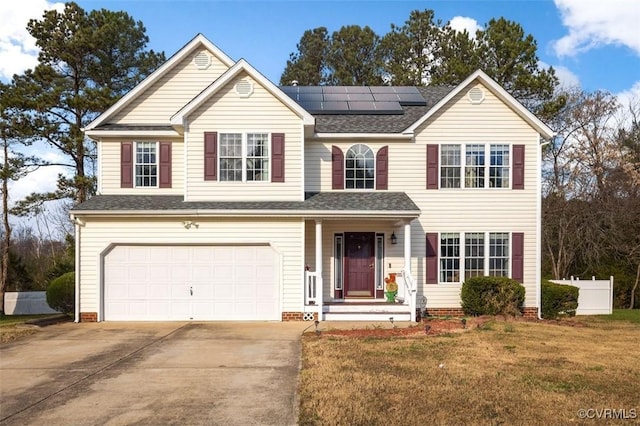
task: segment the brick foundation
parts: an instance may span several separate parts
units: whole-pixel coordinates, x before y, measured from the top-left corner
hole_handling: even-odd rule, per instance
[[[80,315],[80,322],[97,322],[97,313],[93,312],[81,312]]]
[[[304,319],[304,313],[302,312],[282,312],[282,321],[303,321]],[[318,319],[318,315],[317,313],[313,313],[313,319],[316,320]]]
[[[443,316],[462,317],[466,316],[461,308],[427,308],[426,310],[427,316]],[[523,309],[523,317],[529,319],[537,319],[538,309],[536,308],[527,307]]]

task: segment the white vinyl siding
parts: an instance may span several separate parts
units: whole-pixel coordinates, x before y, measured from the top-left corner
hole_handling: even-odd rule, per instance
[[[101,165],[99,169],[98,180],[98,192],[105,195],[118,194],[159,195],[183,195],[184,191],[184,145],[182,141],[166,139],[160,139],[161,142],[171,142],[172,170],[172,184],[171,188],[146,187],[128,188],[121,188],[120,160],[121,150],[121,140],[103,140],[99,142],[99,148]],[[135,140],[145,141],[139,138]]]
[[[199,201],[214,200],[237,201],[247,200],[254,201],[301,201],[303,197],[303,183],[301,157],[303,128],[301,119],[257,82],[246,75],[242,74],[221,89],[187,118],[189,122],[189,131],[186,137],[188,146],[187,169],[188,173],[187,180],[186,197],[188,201]],[[240,182],[220,180],[220,169],[218,169],[218,180],[204,180],[204,164],[203,160],[204,142],[204,132],[218,132],[218,142],[223,133],[240,133],[244,135],[254,133],[285,133],[285,183],[273,183],[259,180]],[[236,93],[234,86],[238,80],[250,81],[254,86],[254,92],[248,97],[242,97]],[[271,175],[270,164],[268,174]],[[219,158],[222,153],[218,150]]]
[[[386,140],[382,138],[365,142],[376,153],[381,146],[389,145],[389,192],[400,191],[407,193],[422,211],[420,217],[412,222],[412,271],[418,283],[418,298],[425,295],[429,306],[435,308],[460,307],[460,284],[434,285],[425,284],[425,275],[426,232],[493,232],[497,230],[508,232],[523,232],[525,236],[524,257],[524,283],[526,290],[525,306],[536,306],[536,242],[537,163],[539,134],[492,93],[481,85],[476,85],[485,91],[485,100],[479,104],[470,104],[465,88],[437,113],[416,130],[415,140]],[[451,145],[459,144],[510,145],[525,144],[525,190],[487,189],[426,190],[426,144]],[[339,146],[345,152],[354,143],[346,138],[307,142],[305,146],[306,191],[331,191],[331,145]],[[401,242],[390,248],[394,250],[388,256],[401,249]],[[396,228],[396,235],[401,236]]]
[[[101,289],[101,256],[112,244],[165,245],[270,245],[279,257],[279,272],[282,303],[282,310],[286,312],[301,312],[303,301],[303,244],[301,239],[304,223],[299,219],[236,219],[217,219],[197,218],[198,228],[185,229],[182,222],[185,218],[164,219],[146,218],[119,219],[93,218],[84,217],[85,226],[81,227],[82,248],[80,258],[80,294],[81,312],[99,312]]]
[[[110,121],[119,124],[159,124],[170,123],[170,117],[225,72],[228,68],[216,58],[212,57],[212,64],[206,69],[199,69],[193,62],[193,57],[202,47],[198,47],[173,68],[153,84],[115,115]]]

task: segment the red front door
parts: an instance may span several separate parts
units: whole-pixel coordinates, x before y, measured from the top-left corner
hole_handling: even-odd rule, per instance
[[[345,287],[345,297],[362,297],[373,298],[375,295],[375,233],[361,233],[345,233],[345,269],[344,273]]]

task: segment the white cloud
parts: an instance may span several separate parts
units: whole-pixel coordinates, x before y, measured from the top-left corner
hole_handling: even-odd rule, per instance
[[[0,80],[10,80],[14,74],[19,74],[29,68],[33,68],[37,63],[38,49],[33,38],[26,29],[29,19],[41,19],[46,10],[54,9],[62,11],[64,7],[64,3],[52,3],[46,0],[2,0],[0,4]]]
[[[640,2],[633,0],[554,0],[560,12],[563,25],[568,28],[568,34],[554,42],[554,49],[559,56],[572,56],[580,52],[584,52],[602,45],[623,45],[633,50],[636,54],[640,55]]]
[[[628,109],[631,105],[637,108],[640,108],[640,81],[636,81],[632,87],[619,93],[615,94],[616,97],[624,110],[625,115],[628,111]]]
[[[449,23],[450,27],[459,32],[463,32],[465,29],[469,34],[471,39],[475,39],[476,31],[482,28],[474,18],[460,16],[456,16],[451,19]]]
[[[558,78],[560,87],[568,89],[574,87],[580,87],[581,85],[580,81],[578,76],[566,67],[561,65],[557,65],[553,67]]]

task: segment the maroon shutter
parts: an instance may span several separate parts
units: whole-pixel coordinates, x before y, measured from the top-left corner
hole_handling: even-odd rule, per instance
[[[159,145],[160,149],[159,162],[159,188],[172,188],[172,146],[171,142],[161,142]]]
[[[438,284],[438,233],[426,233],[426,271],[425,275],[426,279],[426,284]]]
[[[376,157],[376,190],[388,190],[388,146],[384,146],[378,150]]]
[[[426,166],[426,189],[438,189],[438,145],[434,144],[427,145]]]
[[[513,178],[512,189],[524,190],[524,177],[525,145],[513,145]]]
[[[133,188],[133,142],[121,142],[121,154],[120,158],[121,168],[121,188]]]
[[[272,173],[271,182],[285,182],[285,159],[284,154],[285,146],[285,137],[284,133],[273,133],[272,136],[271,146],[272,150],[271,156],[272,166]]]
[[[524,251],[524,234],[513,232],[512,235],[512,279],[513,279],[521,283],[523,282],[523,272],[524,267],[523,263]]]
[[[336,146],[332,146],[332,189],[344,189],[344,155],[341,149]]]
[[[204,132],[204,180],[217,180],[217,132]]]

